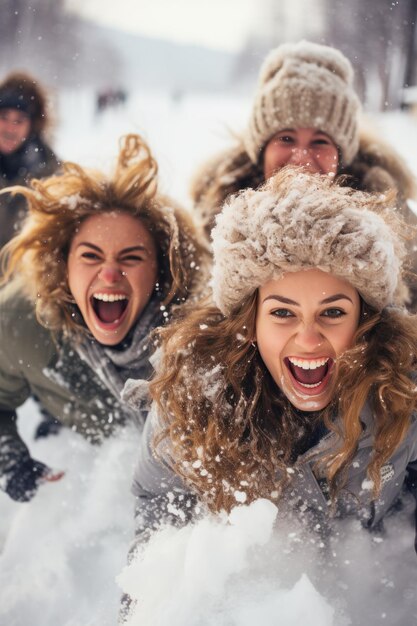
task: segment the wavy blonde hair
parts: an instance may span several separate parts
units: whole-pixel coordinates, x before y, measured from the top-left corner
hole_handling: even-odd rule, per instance
[[[416,386],[409,376],[415,367],[417,348],[417,331],[416,318],[398,310],[385,310],[379,313],[363,304],[362,320],[352,349],[347,351],[340,360],[333,405],[316,415],[316,421],[294,409],[275,383],[263,362],[254,343],[257,296],[257,292],[226,318],[216,308],[207,304],[198,306],[171,325],[159,331],[164,356],[158,375],[151,384],[151,395],[159,407],[163,428],[155,438],[156,453],[161,455],[162,445],[169,456],[174,469],[213,511],[229,510],[236,504],[235,493],[245,491],[247,503],[259,497],[278,500],[290,481],[287,469],[296,463],[297,456],[304,450],[318,420],[339,434],[338,444],[321,463],[329,482],[331,495],[334,502],[342,488],[362,432],[360,417],[365,402],[370,398],[375,415],[375,439],[368,474],[374,482],[374,497],[380,492],[380,469],[400,443],[407,431],[417,398]]]
[[[138,135],[131,134],[122,138],[117,164],[112,176],[108,177],[100,172],[85,169],[74,163],[64,163],[62,174],[41,180],[32,180],[30,188],[18,186],[8,188],[3,191],[25,196],[29,206],[29,214],[20,233],[3,248],[0,255],[3,272],[2,284],[19,275],[28,295],[36,301],[36,315],[40,322],[52,330],[77,331],[85,328],[78,316],[74,316],[75,305],[68,285],[67,258],[71,241],[80,225],[88,217],[115,210],[125,212],[141,221],[155,240],[159,261],[158,287],[165,305],[184,302],[191,293],[197,292],[207,255],[205,248],[190,216],[170,199],[157,193],[157,165],[146,142]]]

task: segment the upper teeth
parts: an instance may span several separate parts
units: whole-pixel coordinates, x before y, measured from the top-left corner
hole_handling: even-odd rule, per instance
[[[113,302],[127,299],[127,296],[122,294],[111,294],[101,293],[97,293],[92,296],[96,299],[103,301],[109,302]]]
[[[296,366],[306,370],[310,370],[318,368],[323,366],[329,361],[329,357],[326,357],[319,359],[308,360],[291,357],[287,357],[290,363]]]

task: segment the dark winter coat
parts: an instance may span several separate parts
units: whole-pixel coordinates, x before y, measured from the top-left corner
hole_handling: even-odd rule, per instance
[[[153,405],[144,429],[140,446],[138,462],[135,470],[132,491],[137,498],[137,530],[138,540],[146,539],[151,531],[166,521],[180,526],[193,517],[196,498],[184,484],[182,479],[173,471],[167,444],[162,450],[162,460],[155,457],[153,450],[154,433],[159,430],[157,411]],[[389,460],[381,469],[382,489],[377,501],[371,499],[371,485],[366,475],[366,469],[371,459],[373,440],[373,421],[371,409],[366,404],[360,418],[365,427],[355,456],[352,460],[346,483],[338,501],[337,515],[356,515],[368,529],[378,525],[398,498],[404,484],[407,470],[417,469],[417,415],[405,438]],[[325,483],[313,472],[313,465],[332,445],[335,434],[331,432],[297,460],[296,468],[286,501],[291,510],[308,511],[328,519],[329,502],[324,487]],[[316,453],[312,459],[312,452]]]
[[[16,410],[32,395],[36,395],[43,407],[61,423],[84,436],[93,443],[98,443],[113,433],[117,427],[129,421],[136,421],[137,415],[123,403],[115,390],[114,380],[108,386],[98,374],[102,364],[98,363],[93,367],[79,356],[74,343],[60,335],[54,336],[36,320],[32,303],[24,294],[18,281],[11,281],[0,292],[0,487],[4,487],[7,476],[17,464],[28,464],[31,460],[26,446],[18,434],[16,423]],[[142,374],[145,379],[152,374],[152,368],[144,351]],[[23,492],[21,497],[14,498],[23,500],[28,499]],[[126,370],[126,378],[132,374],[130,370]]]
[[[406,280],[411,292],[410,310],[417,311],[417,217],[406,200],[417,200],[417,190],[415,178],[401,157],[378,137],[362,132],[359,150],[351,165],[342,169],[341,174],[344,178],[339,182],[363,191],[380,193],[392,189],[398,193],[398,206],[404,220],[410,227],[408,243],[408,269],[412,272]],[[253,165],[241,142],[234,147],[225,151],[215,157],[201,168],[194,177],[191,192],[196,212],[204,224],[207,235],[209,236],[216,216],[228,196],[248,187],[255,188],[264,182],[262,164]]]
[[[31,178],[43,178],[51,175],[59,168],[59,162],[53,151],[37,136],[32,136],[17,150],[11,154],[7,155],[0,153],[0,190],[10,186],[17,185],[27,186]],[[9,194],[2,194],[0,198],[0,248],[4,246],[16,233],[27,211],[26,201],[20,194],[13,197]]]

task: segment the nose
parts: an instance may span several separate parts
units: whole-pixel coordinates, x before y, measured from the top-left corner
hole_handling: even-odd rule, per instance
[[[99,273],[98,278],[106,284],[112,284],[116,283],[121,280],[123,274],[119,267],[115,264],[107,264],[102,266]]]
[[[294,147],[291,152],[290,163],[294,165],[303,166],[310,165],[312,161],[312,157],[309,150],[303,147]]]
[[[295,344],[302,350],[306,352],[314,352],[318,348],[324,343],[324,338],[314,322],[311,324],[303,324],[298,330],[295,336]]]

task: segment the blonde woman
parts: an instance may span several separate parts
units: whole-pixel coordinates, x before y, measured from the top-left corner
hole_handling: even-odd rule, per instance
[[[29,207],[29,215],[21,232],[3,249],[4,286],[0,293],[0,470],[2,488],[15,500],[26,501],[33,496],[40,482],[58,477],[42,463],[33,459],[17,432],[15,410],[32,394],[36,395],[45,409],[60,422],[79,432],[93,442],[99,442],[133,417],[133,413],[121,401],[120,392],[127,377],[149,377],[152,370],[148,359],[153,347],[147,338],[150,331],[169,317],[172,306],[184,302],[197,289],[203,267],[204,250],[189,216],[171,201],[157,192],[157,166],[146,144],[139,136],[129,135],[123,141],[113,176],[85,170],[76,164],[66,163],[62,175],[32,182],[31,188],[17,187],[11,190],[26,197]]]

